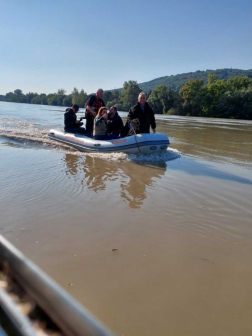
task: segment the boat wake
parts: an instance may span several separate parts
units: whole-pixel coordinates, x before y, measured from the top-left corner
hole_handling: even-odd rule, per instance
[[[81,153],[86,156],[90,156],[92,157],[114,162],[117,161],[131,161],[141,163],[165,162],[179,158],[181,155],[179,151],[175,149],[171,148],[168,148],[166,152],[151,154],[129,154],[117,152],[115,153]]]
[[[113,162],[124,161],[131,161],[141,163],[165,162],[179,158],[182,155],[176,149],[168,148],[166,152],[152,154],[128,154],[119,152],[107,153],[99,153],[81,152],[65,144],[57,142],[48,138],[48,129],[40,128],[39,125],[23,122],[19,122],[14,125],[6,121],[4,124],[0,125],[0,143],[5,146],[21,148],[25,149],[50,150],[62,153],[80,156],[87,156]]]
[[[13,121],[6,120],[3,125],[0,125],[0,141],[3,145],[15,147],[29,148],[38,149],[49,149],[60,150],[66,148],[73,153],[75,150],[68,146],[64,144],[60,144],[48,138],[48,131],[40,128],[39,125],[33,124],[25,122],[17,121],[13,126]]]

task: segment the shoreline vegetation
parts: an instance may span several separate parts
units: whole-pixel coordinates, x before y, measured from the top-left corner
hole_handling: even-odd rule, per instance
[[[207,82],[203,79],[198,78],[187,81],[177,90],[163,84],[157,85],[151,90],[145,91],[149,105],[153,108],[155,114],[208,117],[215,118],[228,118],[252,120],[252,79],[247,76],[237,76],[226,79],[219,79],[216,73],[208,73],[207,78]],[[39,94],[31,92],[23,94],[22,90],[17,89],[4,95],[0,95],[0,101],[58,106],[70,107],[74,104],[78,104],[81,108],[85,107],[85,104],[89,96],[85,91],[74,88],[71,94],[67,95],[65,89],[59,89],[57,93],[45,94]],[[136,104],[138,95],[144,89],[135,81],[131,80],[123,84],[123,89],[107,91],[104,92],[103,99],[107,107],[116,106],[119,111],[129,111],[130,107]]]

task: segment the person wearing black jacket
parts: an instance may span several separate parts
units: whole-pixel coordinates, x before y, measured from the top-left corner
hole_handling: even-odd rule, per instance
[[[135,131],[137,134],[144,133],[150,133],[150,126],[152,129],[153,133],[156,133],[156,125],[154,113],[152,109],[146,101],[146,96],[143,92],[139,94],[138,99],[138,103],[130,109],[128,116],[128,124],[129,124],[133,127],[135,127]],[[133,120],[137,119],[137,121]]]
[[[112,135],[114,139],[119,137],[121,135],[122,137],[124,128],[123,122],[117,111],[117,108],[114,106],[112,106],[108,115],[107,126],[108,130],[108,134]]]
[[[70,108],[66,109],[66,113],[64,115],[64,122],[65,126],[64,128],[65,132],[71,133],[75,133],[86,134],[86,132],[85,128],[80,127],[84,124],[81,122],[81,118],[80,120],[77,120],[77,118],[76,114],[79,110],[79,106],[75,104]]]

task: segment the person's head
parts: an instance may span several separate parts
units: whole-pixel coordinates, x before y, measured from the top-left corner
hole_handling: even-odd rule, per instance
[[[96,94],[97,98],[102,98],[103,94],[103,90],[101,88],[97,90]]]
[[[107,115],[107,107],[104,107],[104,106],[100,108],[97,115],[97,119],[99,117],[105,117],[106,119]]]
[[[144,106],[146,102],[146,96],[144,92],[141,92],[138,97],[138,102],[142,105]]]
[[[117,112],[117,108],[114,106],[112,106],[109,111],[110,116],[113,117]]]
[[[76,114],[79,110],[79,105],[75,104],[72,106],[72,109]]]

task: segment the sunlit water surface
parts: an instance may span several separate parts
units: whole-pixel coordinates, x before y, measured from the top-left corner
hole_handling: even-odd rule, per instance
[[[117,153],[107,154],[81,153],[48,139],[47,134],[49,128],[62,128],[64,108],[0,102],[0,232],[107,325],[118,335],[144,336],[149,335],[251,335],[252,284],[252,256],[251,252],[252,230],[252,121],[157,116],[157,131],[169,135],[171,145],[166,154],[148,156]]]

